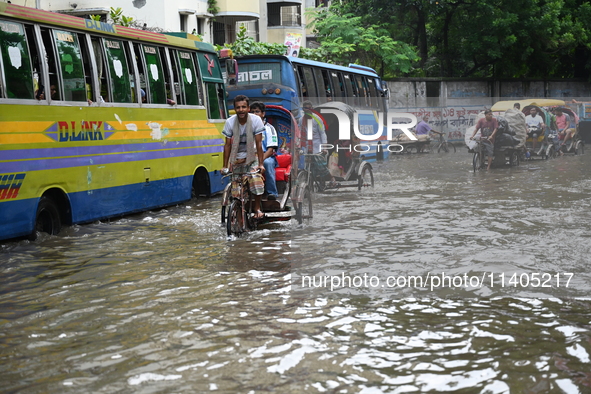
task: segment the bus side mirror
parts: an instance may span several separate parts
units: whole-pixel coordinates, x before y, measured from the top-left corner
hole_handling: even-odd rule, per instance
[[[236,85],[237,83],[238,65],[236,59],[227,59],[225,60],[226,72],[228,76],[228,84],[231,85]]]

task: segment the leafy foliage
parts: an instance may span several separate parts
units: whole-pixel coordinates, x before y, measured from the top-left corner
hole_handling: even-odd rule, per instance
[[[310,24],[321,43],[321,49],[335,62],[339,64],[359,63],[381,71],[384,76],[398,76],[411,71],[413,67],[413,62],[420,60],[415,50],[411,45],[393,39],[384,25],[368,23],[359,14],[348,12],[347,7],[335,1],[329,8],[318,8],[307,11],[306,16],[312,20]]]
[[[226,45],[223,47],[231,49],[234,55],[238,56],[256,54],[269,54],[280,55],[285,54],[287,47],[282,44],[277,44],[258,42],[253,38],[247,35],[247,31],[245,25],[240,25],[239,29],[236,35],[236,39],[234,43]]]
[[[340,13],[344,15],[360,15],[362,26],[381,25],[393,40],[402,41],[418,49],[419,59],[407,75],[447,77],[547,78],[556,77],[589,77],[591,66],[591,4],[581,0],[410,0],[343,0]]]
[[[130,27],[133,21],[133,17],[128,17],[124,15],[122,10],[120,7],[116,8],[110,7],[110,17],[113,22],[113,24],[116,24],[127,27]]]

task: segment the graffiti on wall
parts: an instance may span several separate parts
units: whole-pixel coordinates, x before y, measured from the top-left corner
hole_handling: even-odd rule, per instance
[[[434,130],[444,132],[449,141],[463,141],[466,129],[476,124],[478,114],[484,110],[484,106],[450,106],[448,107],[425,108],[405,109],[404,112],[412,113],[420,120],[427,116],[429,124]]]

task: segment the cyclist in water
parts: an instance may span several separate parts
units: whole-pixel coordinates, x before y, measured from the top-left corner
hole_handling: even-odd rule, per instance
[[[226,138],[224,148],[224,168],[222,168],[222,173],[227,173],[229,167],[234,172],[249,172],[253,174],[249,178],[249,186],[252,193],[255,197],[255,218],[262,218],[264,215],[261,209],[261,197],[264,191],[264,182],[262,176],[265,170],[263,163],[262,134],[265,130],[264,124],[259,116],[250,113],[250,109],[249,98],[244,95],[239,95],[234,98],[234,107],[236,114],[227,119],[222,133]]]
[[[487,169],[488,171],[490,168],[493,160],[494,150],[494,138],[496,133],[498,129],[498,123],[497,119],[493,117],[491,109],[484,111],[485,117],[480,119],[477,123],[473,135],[470,137],[471,141],[479,130],[480,132],[480,142],[482,147],[488,158]]]

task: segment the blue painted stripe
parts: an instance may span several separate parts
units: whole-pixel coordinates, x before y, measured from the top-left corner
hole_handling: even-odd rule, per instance
[[[122,186],[72,193],[68,195],[72,211],[72,223],[84,223],[148,210],[160,207],[173,205],[191,199],[192,176],[186,176],[147,183],[140,183]],[[7,239],[27,235],[33,231],[34,219],[39,198],[33,198],[22,200],[0,202],[0,239]],[[221,175],[218,171],[209,173],[212,194],[220,192],[225,185],[221,183]]]
[[[211,147],[200,147],[173,149],[163,149],[155,151],[135,152],[115,152],[110,154],[75,157],[58,158],[52,159],[41,159],[37,158],[30,160],[25,160],[9,162],[0,162],[0,173],[21,172],[44,170],[48,170],[93,165],[103,165],[123,162],[140,161],[169,158],[173,158],[194,155],[219,153],[223,152],[223,147],[219,146],[213,146]]]
[[[172,149],[209,146],[218,146],[223,147],[224,143],[222,139],[210,139],[206,140],[170,141],[153,142],[151,143],[128,143],[108,145],[77,146],[69,147],[57,147],[34,149],[26,149],[2,150],[2,160],[8,160],[37,159],[72,156],[95,155],[101,155],[113,153],[162,150],[163,148]]]
[[[0,239],[5,239],[28,235],[32,233],[34,219],[31,217],[36,211],[38,199],[28,199],[24,200],[16,200],[2,201],[0,204]]]

